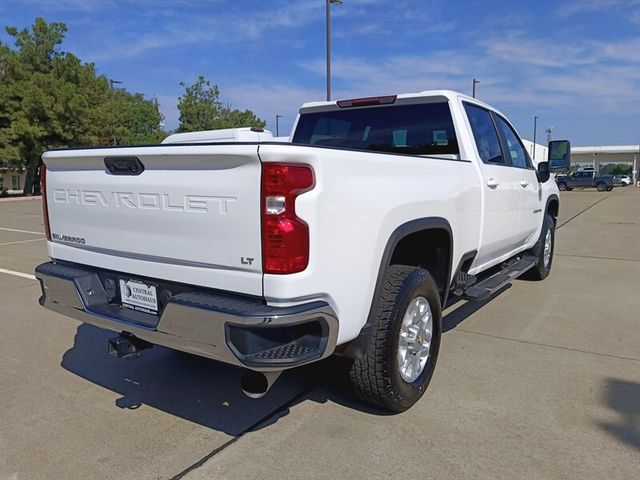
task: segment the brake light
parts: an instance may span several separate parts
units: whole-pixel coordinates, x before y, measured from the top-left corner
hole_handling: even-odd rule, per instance
[[[42,198],[43,218],[44,220],[45,232],[47,240],[51,241],[51,233],[49,220],[48,209],[47,195],[46,184],[46,176],[47,174],[46,165],[42,164],[40,168],[40,179]]]
[[[368,97],[364,98],[341,100],[336,102],[339,108],[346,108],[367,106],[387,104],[394,104],[397,98],[397,95],[390,95],[388,96]]]
[[[277,274],[289,274],[303,271],[307,267],[309,260],[309,229],[307,224],[295,214],[295,199],[299,195],[314,188],[314,175],[313,170],[309,165],[273,163],[267,163],[262,165],[262,197],[261,201],[262,215],[262,253],[264,273]]]

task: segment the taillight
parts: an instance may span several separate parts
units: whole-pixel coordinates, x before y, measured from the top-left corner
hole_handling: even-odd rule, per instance
[[[43,218],[44,220],[45,232],[47,240],[51,241],[51,233],[49,220],[48,209],[47,195],[46,184],[46,177],[47,173],[46,169],[46,165],[42,164],[40,168],[40,179],[42,198]]]
[[[311,166],[296,164],[266,163],[262,167],[262,199],[261,203],[262,213],[262,253],[264,273],[277,274],[290,274],[302,271],[307,267],[309,260],[309,229],[307,224],[295,215],[295,201],[296,197],[314,187],[314,175]]]

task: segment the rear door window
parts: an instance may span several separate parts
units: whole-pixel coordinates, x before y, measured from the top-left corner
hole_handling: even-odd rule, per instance
[[[364,150],[418,155],[459,154],[459,148],[448,102],[429,103],[404,105],[390,105],[362,108],[344,109],[301,114],[293,139],[294,144],[326,146]]]
[[[497,124],[504,138],[512,166],[520,168],[532,168],[532,163],[520,139],[513,129],[503,118],[498,115],[494,115]]]
[[[464,103],[465,110],[473,133],[478,152],[483,163],[498,164],[505,164],[506,162],[503,154],[500,140],[494,123],[488,110],[469,103]]]

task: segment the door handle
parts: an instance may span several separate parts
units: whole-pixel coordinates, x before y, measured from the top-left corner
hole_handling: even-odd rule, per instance
[[[520,182],[521,187],[526,188],[528,185],[529,187],[529,183],[526,179],[522,179]]]
[[[489,178],[486,183],[486,185],[490,188],[496,188],[498,185],[499,187],[499,182],[493,178]]]

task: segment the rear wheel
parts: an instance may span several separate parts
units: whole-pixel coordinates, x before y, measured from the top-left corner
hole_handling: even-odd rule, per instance
[[[349,372],[349,379],[357,395],[367,403],[396,412],[405,411],[418,401],[424,393],[433,375],[440,346],[441,330],[441,307],[438,289],[431,275],[424,269],[417,267],[394,265],[389,267],[385,275],[383,291],[375,307],[376,319],[366,353],[363,357],[354,361]]]
[[[561,191],[566,191],[567,189],[567,184],[564,182],[559,182],[558,185],[558,189]]]
[[[555,219],[548,214],[544,217],[542,230],[538,241],[529,253],[537,257],[536,266],[524,273],[523,278],[531,280],[543,280],[549,275],[553,260],[555,237]]]
[[[601,182],[599,183],[598,183],[596,187],[598,191],[603,192],[607,190],[607,186],[605,183]]]

